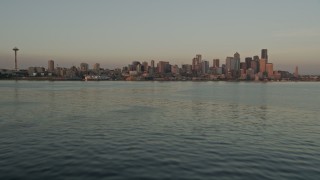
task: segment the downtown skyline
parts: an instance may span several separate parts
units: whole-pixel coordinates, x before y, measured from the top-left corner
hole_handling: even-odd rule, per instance
[[[14,69],[14,63],[12,48],[16,46],[21,49],[18,53],[18,60],[19,68],[26,68],[30,66],[45,66],[48,60],[53,59],[61,66],[68,67],[84,62],[91,64],[98,62],[104,68],[112,68],[125,66],[132,61],[148,61],[152,59],[159,61],[168,61],[178,65],[189,63],[194,54],[202,54],[203,58],[211,62],[213,58],[222,60],[236,52],[240,52],[242,58],[258,55],[259,50],[267,47],[271,53],[269,59],[275,64],[277,69],[293,72],[295,66],[299,66],[300,74],[319,74],[320,65],[318,52],[320,45],[320,15],[317,10],[320,6],[320,2],[311,0],[306,2],[298,1],[259,1],[247,0],[239,2],[230,0],[225,2],[199,1],[108,1],[95,1],[91,2],[83,1],[19,1],[14,0],[0,2],[0,21],[3,26],[0,36],[0,68]]]

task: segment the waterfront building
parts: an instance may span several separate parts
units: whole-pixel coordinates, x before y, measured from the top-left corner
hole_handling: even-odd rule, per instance
[[[169,66],[165,67],[167,66],[165,65],[170,63],[166,61],[159,61],[157,65],[158,73],[162,74],[166,72],[166,70],[168,67]]]
[[[48,72],[53,73],[54,71],[54,61],[53,60],[49,60],[48,63],[48,70],[47,68]]]
[[[240,78],[241,80],[245,80],[246,78],[246,73],[244,69],[240,69]]]
[[[265,59],[267,64],[268,62],[268,50],[266,49],[262,49],[261,52],[261,59]]]
[[[86,63],[81,63],[80,66],[80,71],[84,72],[88,72],[89,69],[89,65]]]
[[[192,61],[192,70],[195,71],[196,67],[196,63],[197,59],[195,58],[193,58]]]
[[[151,66],[149,70],[149,72],[152,76],[155,72],[155,63],[154,65],[155,61],[153,60],[151,60],[151,64],[150,62]]]
[[[247,65],[246,62],[240,62],[240,71],[241,69],[244,70],[245,73],[247,69]]]
[[[223,68],[222,67],[218,67],[216,68],[215,69],[215,74],[219,75],[223,74]]]
[[[93,70],[95,74],[96,73],[98,75],[100,75],[100,64],[99,63],[95,63],[93,66]]]
[[[72,68],[66,70],[65,75],[65,77],[73,79],[76,79],[78,76],[78,72],[76,67],[74,66],[70,67]]]
[[[225,68],[225,72],[228,73],[230,70],[231,72],[231,62],[233,61],[233,57],[227,57],[226,60]]]
[[[141,73],[142,71],[142,67],[140,63],[136,65],[136,69],[137,73]]]
[[[28,70],[28,75],[31,76],[36,76],[37,75],[36,70],[36,68],[34,67],[29,67]]]
[[[67,73],[67,68],[60,68],[59,71],[60,76],[62,77],[66,77]]]
[[[133,61],[130,67],[131,72],[132,71],[136,71],[137,67],[138,64],[139,66],[140,62],[138,61]]]
[[[195,58],[192,59],[192,70],[196,73],[201,73],[202,67],[202,56],[201,54],[197,54]]]
[[[205,74],[207,74],[209,70],[209,62],[205,60],[203,61],[202,61],[201,65],[202,67],[201,72]]]
[[[255,71],[253,72],[258,73],[259,71],[259,63],[257,62],[260,62],[256,60],[252,60],[251,63],[251,68]]]
[[[294,73],[294,77],[297,78],[299,77],[298,66],[296,66],[295,69]]]
[[[169,63],[169,62],[165,64],[165,72],[163,73],[171,73],[171,65]]]
[[[274,71],[274,79],[277,80],[281,80],[281,73],[278,71]]]
[[[45,68],[43,67],[29,67],[28,70],[28,75],[31,76],[45,76]]]
[[[269,78],[273,78],[273,64],[271,63],[267,63],[266,66],[266,71]]]
[[[232,61],[231,62],[231,70],[238,71],[240,70],[240,55],[237,51],[234,55],[234,57]]]
[[[174,74],[179,74],[180,72],[179,73],[179,69],[178,65],[174,65],[172,66],[171,67],[171,72]]]
[[[133,70],[133,66],[134,65],[130,64],[128,66],[128,71],[133,71],[134,69]]]
[[[216,68],[220,67],[219,64],[219,59],[213,59],[213,63],[212,67]]]
[[[253,80],[255,77],[255,72],[252,68],[249,68],[249,70],[248,68],[246,72],[247,78],[245,79],[249,80]]]
[[[222,74],[226,74],[226,65],[224,64],[221,65],[222,73]]]
[[[266,72],[266,66],[267,62],[266,64],[266,59],[260,59],[259,62],[259,72],[263,73]]]
[[[202,59],[202,55],[201,54],[197,54],[196,57],[199,63],[201,63]]]
[[[246,57],[245,60],[246,65],[246,69],[252,68],[251,67],[251,63],[253,59],[251,58],[253,57]]]
[[[262,79],[266,77],[267,76],[266,69],[266,59],[260,59],[259,62],[259,77]]]
[[[192,74],[192,65],[188,64],[183,64],[182,67],[182,73]]]
[[[148,66],[148,62],[144,61],[142,64],[144,73],[145,72],[148,72],[149,67]]]

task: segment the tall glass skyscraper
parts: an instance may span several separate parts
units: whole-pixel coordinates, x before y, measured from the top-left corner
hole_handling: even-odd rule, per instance
[[[261,59],[265,59],[267,64],[268,62],[268,56],[267,49],[262,49],[261,52]]]

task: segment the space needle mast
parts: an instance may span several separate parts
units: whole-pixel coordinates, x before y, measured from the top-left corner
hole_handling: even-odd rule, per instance
[[[16,47],[14,47],[13,50],[15,53],[15,71],[17,72],[18,71],[17,62],[17,51],[18,51],[20,50]]]

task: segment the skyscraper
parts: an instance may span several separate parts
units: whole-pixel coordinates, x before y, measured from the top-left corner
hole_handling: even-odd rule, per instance
[[[148,62],[145,61],[142,63],[143,67],[143,71],[149,72],[148,71]]]
[[[160,74],[165,73],[166,73],[167,68],[169,68],[168,65],[167,67],[167,63],[169,66],[169,62],[163,61],[159,61],[158,64],[158,71]],[[170,70],[171,68],[170,66],[170,68]]]
[[[240,70],[240,55],[237,51],[234,55],[234,59],[232,65],[230,66],[234,66],[230,68],[236,71]]]
[[[214,68],[218,68],[219,66],[219,59],[213,59],[213,66]]]
[[[254,73],[258,73],[259,71],[258,61],[254,60],[252,61],[251,62],[251,69],[252,69]]]
[[[93,66],[93,71],[98,75],[100,75],[100,64],[99,63],[95,63]]]
[[[233,59],[233,57],[228,57],[226,58],[226,62],[225,66],[226,64],[225,71],[227,74],[230,70],[231,72],[231,63]]]
[[[201,54],[197,54],[196,57],[199,63],[201,63],[202,59],[202,55]]]
[[[151,66],[149,70],[149,72],[152,76],[154,74],[155,70],[154,60],[151,60]]]
[[[268,62],[268,56],[267,49],[262,49],[261,52],[261,59],[265,59],[267,64]]]
[[[202,63],[202,55],[198,54],[197,54],[195,58],[193,58],[192,63],[192,70],[195,72],[200,73],[202,69],[201,67]]]
[[[267,62],[266,64],[266,59],[260,59],[259,64],[259,72],[261,72],[261,74],[265,73],[266,71],[266,66]]]
[[[271,63],[267,63],[266,66],[266,71],[269,78],[273,77],[273,64]]]
[[[53,60],[49,60],[48,63],[48,70],[47,68],[48,72],[52,73],[53,71],[54,73],[54,61]]]
[[[246,62],[240,62],[240,71],[241,69],[244,70],[245,73],[247,69],[247,65]]]
[[[299,77],[298,66],[295,67],[294,77],[297,78]]]
[[[204,60],[204,62],[203,60],[201,64],[202,66],[202,73],[206,74],[207,72],[208,74],[209,66],[209,62]]]
[[[246,57],[245,60],[246,65],[246,69],[247,69],[251,68],[251,64],[252,58],[250,57]]]

